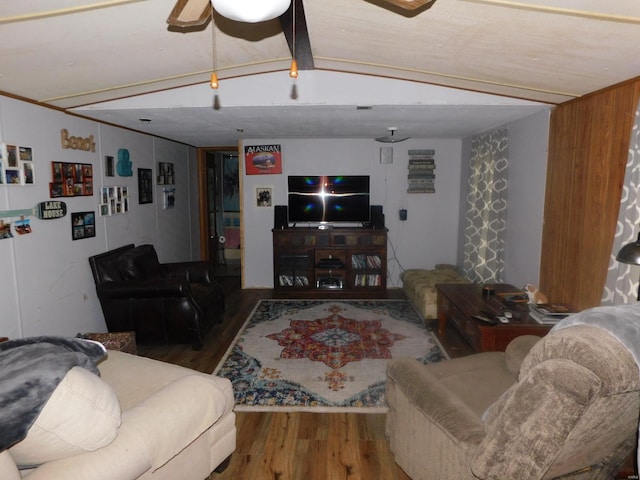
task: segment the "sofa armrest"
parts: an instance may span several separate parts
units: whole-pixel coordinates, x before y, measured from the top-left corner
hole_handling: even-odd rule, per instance
[[[177,278],[185,280],[192,283],[197,283],[212,284],[214,281],[214,275],[213,268],[210,262],[206,261],[193,261],[189,262],[181,262],[160,264],[160,270],[162,275],[167,278]]]
[[[551,473],[549,469],[582,416],[600,391],[602,383],[595,373],[569,359],[550,359],[533,367],[519,383],[505,393],[491,408],[487,417],[486,437],[471,459],[471,470],[479,479],[541,479]],[[577,458],[573,460],[576,464],[565,463],[564,467],[569,469],[564,472],[556,472],[548,478],[557,478],[562,474],[581,468],[580,463],[584,461],[587,467],[590,461],[598,461],[592,457],[588,460]],[[601,445],[600,450],[607,447]]]
[[[530,335],[524,335],[515,338],[510,342],[505,350],[505,361],[508,371],[516,378],[518,378],[521,364],[533,346],[541,340],[541,337]]]
[[[195,440],[232,408],[226,402],[224,392],[218,385],[202,375],[196,374],[177,379],[124,413],[122,417],[122,424],[115,440],[104,448],[44,464],[31,472],[27,478],[34,480],[105,480],[137,478],[150,469],[156,470],[161,467]]]
[[[166,278],[155,280],[133,280],[117,282],[108,282],[96,287],[101,298],[115,299],[120,298],[147,298],[186,297],[191,295],[190,287],[188,282],[176,279]]]
[[[131,479],[138,478],[151,468],[151,455],[142,435],[134,427],[123,424],[118,431],[118,435],[112,443],[100,449],[45,463],[34,469],[29,471],[26,478],[33,480],[98,480]]]
[[[212,381],[200,375],[189,375],[176,380],[163,388],[163,389],[123,414],[123,422],[134,425],[139,432],[143,433],[152,457],[152,467],[158,469],[192,442],[220,419],[229,408],[224,392]]]
[[[457,443],[464,443],[478,445],[485,435],[482,419],[472,411],[470,407],[446,387],[419,362],[413,359],[400,358],[389,361],[387,371],[387,382],[393,382],[396,388],[402,391],[416,409],[443,431]]]
[[[5,451],[0,452],[0,478],[4,480],[20,480],[21,477],[19,471],[8,450],[3,450]]]

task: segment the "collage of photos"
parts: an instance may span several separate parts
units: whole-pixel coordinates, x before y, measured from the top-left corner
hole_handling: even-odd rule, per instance
[[[89,164],[58,162],[52,162],[52,181],[50,184],[50,198],[80,196],[89,196],[93,195],[93,166]]]
[[[79,212],[71,213],[72,233],[72,239],[77,240],[96,236],[95,223],[95,212],[91,211]]]
[[[175,183],[174,174],[174,164],[172,163],[159,162],[158,166],[157,185],[172,185]]]
[[[0,184],[17,185],[31,185],[35,184],[33,153],[31,148],[2,143],[0,146]]]
[[[100,208],[100,216],[108,216],[125,213],[129,211],[129,202],[128,187],[124,186],[111,186],[107,187],[102,187],[101,191]]]

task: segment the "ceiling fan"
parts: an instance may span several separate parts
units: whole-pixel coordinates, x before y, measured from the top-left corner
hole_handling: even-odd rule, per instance
[[[212,13],[212,7],[211,3],[220,4],[220,7],[213,5],[221,15],[225,16],[226,6],[234,4],[234,8],[240,6],[247,10],[251,10],[255,8],[264,9],[265,0],[178,0],[168,17],[167,22],[170,26],[179,28],[200,26],[207,23]],[[424,6],[435,2],[435,0],[381,0],[404,10],[412,11]],[[244,21],[252,22],[261,21],[274,18],[280,15],[284,11],[277,12],[281,7],[275,7],[272,12],[276,12],[271,18],[249,19]],[[275,3],[285,7],[287,9],[290,2],[286,0],[277,0]],[[237,21],[238,18],[231,18]],[[266,11],[265,15],[270,15]]]
[[[389,134],[375,138],[376,141],[384,143],[395,143],[404,141],[411,138],[407,136],[401,137],[397,137],[393,134],[398,130],[397,127],[388,127]]]

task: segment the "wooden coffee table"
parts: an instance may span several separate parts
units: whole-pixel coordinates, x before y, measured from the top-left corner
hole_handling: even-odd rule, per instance
[[[482,286],[477,284],[437,284],[437,310],[440,335],[444,334],[447,323],[450,322],[455,329],[476,352],[493,351],[504,351],[511,340],[522,335],[532,335],[545,336],[553,326],[540,324],[528,314],[528,307],[526,303],[508,303],[501,299],[497,294],[484,298],[482,294]],[[472,315],[478,315],[483,311],[499,314],[509,309],[513,314],[513,318],[507,324],[499,323],[494,326],[475,319]],[[496,293],[516,292],[521,290],[511,284],[495,284]]]

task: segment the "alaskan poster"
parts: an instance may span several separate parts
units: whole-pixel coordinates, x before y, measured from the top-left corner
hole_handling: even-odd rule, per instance
[[[282,174],[282,156],[281,145],[256,145],[254,146],[245,146],[245,170],[247,175],[268,174]]]

